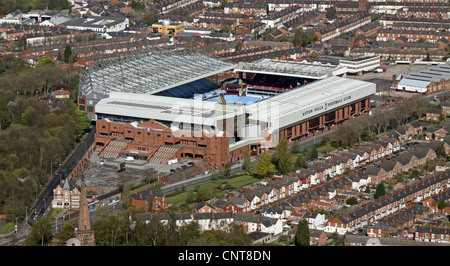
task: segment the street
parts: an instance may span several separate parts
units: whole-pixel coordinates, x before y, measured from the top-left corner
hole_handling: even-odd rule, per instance
[[[56,188],[60,181],[60,175],[61,173],[61,178],[65,178],[74,168],[85,154],[85,147],[90,147],[94,141],[94,136],[96,131],[95,127],[91,126],[82,138],[71,154],[69,154],[67,159],[63,163],[60,170],[53,173],[53,178],[49,179],[43,191],[41,191],[32,208],[28,210],[29,218],[28,223],[31,225],[42,217],[53,199],[53,189]]]

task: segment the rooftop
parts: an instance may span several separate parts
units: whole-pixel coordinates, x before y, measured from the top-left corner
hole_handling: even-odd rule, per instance
[[[331,110],[369,96],[375,93],[377,86],[373,83],[351,79],[338,77],[329,77],[324,79],[295,88],[290,91],[260,101],[253,104],[247,105],[257,111],[249,118],[259,120],[257,116],[267,118],[267,121],[277,121],[280,129],[296,123],[310,119],[322,113],[327,110]]]
[[[92,65],[80,75],[80,96],[99,99],[104,98],[111,92],[125,92],[130,93],[153,94],[210,76],[230,70],[236,67],[235,64],[209,56],[196,54],[187,50],[177,51],[154,52],[141,50],[133,55],[105,62],[95,63]]]
[[[236,71],[239,72],[260,73],[274,75],[279,75],[295,77],[299,77],[315,79],[322,79],[334,75],[344,74],[346,71],[345,67],[328,64],[323,64],[319,62],[307,62],[306,60],[301,62],[284,60],[263,59],[250,63],[246,63],[240,62]]]

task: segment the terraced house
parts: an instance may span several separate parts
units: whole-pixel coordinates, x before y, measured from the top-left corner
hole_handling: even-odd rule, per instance
[[[325,231],[330,233],[337,232],[340,234],[344,234],[347,232],[352,232],[369,225],[405,208],[428,197],[436,195],[440,193],[444,190],[450,188],[450,174],[449,170],[444,172],[440,172],[406,187],[392,194],[386,195],[357,209],[357,210],[349,212],[341,216],[335,217],[327,221]]]

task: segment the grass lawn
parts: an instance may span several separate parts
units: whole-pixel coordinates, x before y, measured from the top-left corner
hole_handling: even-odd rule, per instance
[[[241,175],[243,176],[238,176],[228,179],[221,179],[205,184],[199,186],[199,188],[206,188],[207,191],[214,194],[211,196],[216,197],[228,193],[231,189],[222,190],[216,189],[221,183],[225,182],[229,185],[233,186],[235,190],[236,189],[250,184],[255,182],[259,180],[259,179],[253,177],[248,175]],[[166,202],[175,205],[181,204],[185,202],[189,191],[194,191],[194,188],[192,188],[179,194],[170,197],[166,197]]]
[[[6,223],[2,228],[1,227],[0,234],[5,234],[13,231],[15,226],[16,225],[12,222],[10,222]]]

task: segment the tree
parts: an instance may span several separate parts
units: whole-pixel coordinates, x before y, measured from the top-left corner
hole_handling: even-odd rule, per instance
[[[74,237],[74,228],[70,222],[66,222],[68,223],[65,223],[61,231],[60,236],[60,240],[64,242],[67,242],[67,240],[73,237]]]
[[[273,160],[276,167],[281,174],[288,174],[291,169],[291,159],[290,154],[288,151],[288,144],[287,140],[283,138],[283,140],[282,138],[277,146],[276,146],[274,155],[273,156]]]
[[[25,241],[26,245],[29,246],[44,246],[44,244],[48,244],[50,241],[52,237],[52,226],[50,220],[47,218],[42,218],[33,225],[31,233]]]
[[[37,64],[36,63],[36,67],[42,67],[48,65],[55,65],[55,63],[50,57],[43,55],[45,56],[40,57]]]
[[[445,201],[442,200],[438,202],[438,206],[437,206],[441,213],[443,212],[443,210],[446,206],[447,205]]]
[[[381,183],[377,185],[375,193],[374,198],[377,199],[380,197],[384,196],[386,194],[385,187],[383,183]]]
[[[354,197],[349,198],[346,202],[346,204],[351,205],[357,204],[358,203],[356,198]]]
[[[332,20],[336,18],[337,16],[337,11],[335,7],[333,6],[332,6],[326,9],[326,17],[328,20]]]
[[[271,163],[271,156],[268,154],[265,153],[261,154],[256,165],[255,166],[253,173],[254,175],[260,178],[266,177],[273,173],[275,166],[275,165]]]
[[[66,63],[72,63],[74,62],[71,47],[69,44],[67,44],[65,50],[64,49],[64,54],[63,61]]]
[[[310,240],[310,233],[307,221],[303,219],[301,219],[297,227],[297,229],[295,237],[295,246],[309,246]]]
[[[292,154],[296,154],[301,152],[302,150],[301,144],[298,142],[296,142],[290,146],[290,151]]]
[[[313,146],[310,152],[309,157],[310,160],[314,160],[318,158],[318,151],[316,147],[317,146]]]
[[[143,21],[146,26],[150,26],[159,20],[160,16],[158,10],[151,10],[151,11],[144,13],[143,17]]]
[[[199,202],[208,200],[210,197],[211,196],[206,187],[201,187],[197,190],[196,197],[196,201]]]
[[[305,168],[306,170],[307,166],[307,163],[302,154],[300,154],[296,159],[295,166],[298,168]]]

